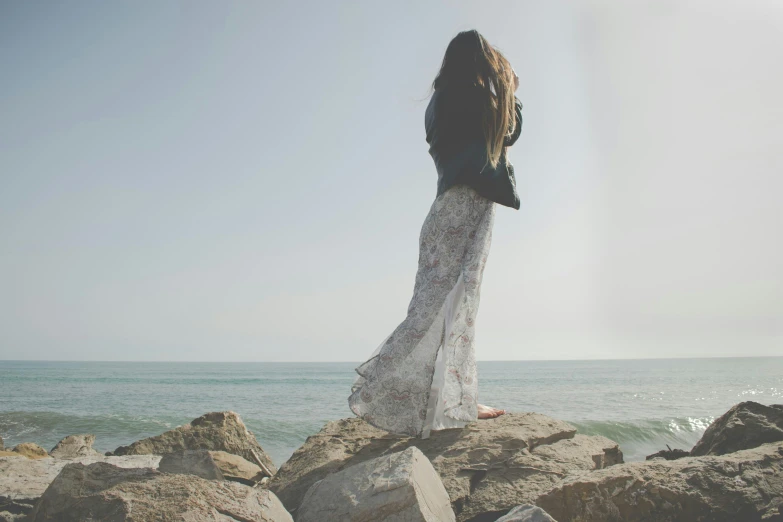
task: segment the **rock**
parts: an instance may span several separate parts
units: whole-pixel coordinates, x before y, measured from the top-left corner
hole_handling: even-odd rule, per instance
[[[25,458],[24,456],[17,453],[15,453],[11,451],[0,450],[0,457],[16,457]]]
[[[276,472],[276,468],[257,441],[254,435],[248,430],[238,414],[232,411],[208,413],[184,425],[156,436],[140,440],[128,446],[121,446],[114,451],[113,455],[128,455],[151,454],[160,455],[185,450],[218,450],[237,455],[266,469],[270,477]]]
[[[330,422],[318,433],[309,437],[269,482],[268,486],[294,514],[310,485],[330,474],[375,458],[389,455],[414,445],[429,458],[448,492],[458,521],[494,521],[519,504],[532,504],[537,497],[557,485],[568,472],[593,470],[623,461],[617,443],[603,437],[590,437],[578,434],[573,426],[547,416],[535,413],[509,413],[494,419],[482,420],[462,428],[433,431],[429,439],[399,436],[375,428],[359,418],[351,418]]]
[[[48,454],[54,458],[71,459],[79,457],[92,456],[101,456],[101,454],[92,448],[95,439],[95,435],[89,434],[82,434],[78,435],[71,435],[61,440]]]
[[[513,509],[507,514],[496,521],[497,522],[558,522],[541,508],[527,504],[518,506]]]
[[[30,522],[73,522],[87,520],[136,521],[171,520],[206,521],[230,520],[275,522],[282,521],[292,522],[292,518],[272,492],[229,481],[211,481],[192,475],[162,473],[152,469],[125,469],[100,462],[89,465],[72,463],[65,466],[43,495],[30,515]]]
[[[158,467],[158,471],[169,473],[194,475],[209,480],[224,480],[223,474],[212,458],[209,451],[205,450],[185,450],[167,454],[162,457]]]
[[[1,436],[0,438],[0,451],[2,451],[6,448],[4,446],[4,442]]]
[[[12,450],[13,452],[26,457],[30,459],[38,459],[49,458],[49,454],[45,449],[38,445],[33,443],[22,443],[15,446]]]
[[[0,511],[0,522],[25,522],[27,518],[27,514],[16,514],[6,511]]]
[[[308,490],[297,513],[297,522],[321,522],[328,519],[348,522],[379,521],[440,522],[455,521],[448,494],[433,466],[424,454],[417,447],[409,447],[402,451],[363,462],[329,475],[313,484]]]
[[[267,476],[265,472],[258,466],[237,455],[232,454],[222,451],[209,451],[213,460],[222,473],[225,479],[236,481],[250,485],[254,485],[263,481]]]
[[[690,452],[685,450],[679,449],[672,449],[667,446],[668,450],[662,450],[654,454],[646,456],[646,460],[651,460],[657,458],[661,458],[667,460],[674,460],[688,456],[690,456]]]
[[[230,480],[253,486],[269,478],[259,466],[249,462],[240,456],[221,451],[195,450],[184,450],[179,452],[169,453],[163,456],[158,467],[161,472],[185,474],[192,474],[208,480]]]
[[[747,401],[735,405],[710,425],[699,441],[692,449],[690,454],[694,456],[709,455],[720,455],[744,449],[750,449],[769,442],[783,441],[783,405],[775,405],[767,406],[751,401]]]
[[[571,476],[534,502],[559,521],[602,522],[650,522],[657,521],[676,522],[705,521],[720,522],[781,520],[780,510],[783,505],[783,441],[719,456],[687,457],[671,461],[661,459],[629,463]]]
[[[569,470],[574,469],[582,470],[587,469],[602,469],[617,464],[623,463],[623,455],[617,443],[603,436],[588,436],[576,433],[572,438],[559,440],[551,444],[537,446],[531,452],[540,459],[555,461],[569,465]]]
[[[129,468],[140,467],[156,468],[161,456],[153,456],[97,457],[80,457],[70,460],[51,458],[31,460],[15,453],[13,457],[0,457],[0,511],[4,510],[21,515],[28,513],[50,484],[66,464],[73,462],[91,463],[105,461],[117,466]]]

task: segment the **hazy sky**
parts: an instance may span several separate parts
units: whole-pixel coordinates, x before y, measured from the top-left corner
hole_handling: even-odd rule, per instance
[[[224,2],[190,1],[80,2],[1,2],[0,13],[0,359],[131,360],[363,361],[405,317],[417,268],[419,230],[435,196],[437,175],[425,142],[424,115],[430,87],[451,37],[474,27],[509,58],[520,77],[524,116],[523,133],[509,155],[516,168],[521,210],[498,206],[477,321],[476,356],[481,360],[783,355],[783,9],[777,1],[447,2]]]

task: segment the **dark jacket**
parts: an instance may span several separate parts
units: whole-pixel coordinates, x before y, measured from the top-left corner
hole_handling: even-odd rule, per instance
[[[504,150],[497,167],[493,169],[487,162],[487,153],[481,124],[482,108],[478,98],[478,86],[464,87],[447,87],[436,89],[425,112],[426,140],[438,173],[437,192],[436,197],[455,185],[464,184],[471,186],[481,195],[498,203],[516,209],[520,209],[520,200],[517,193],[513,165],[508,161]],[[505,138],[504,146],[510,146],[516,142],[521,132],[522,118],[522,103],[515,95],[515,128]]]

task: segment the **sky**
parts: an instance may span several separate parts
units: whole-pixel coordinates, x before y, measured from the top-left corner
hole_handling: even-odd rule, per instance
[[[521,137],[508,156],[515,166],[521,209],[498,206],[476,324],[477,360],[582,359],[783,355],[783,98],[783,9],[777,1],[684,1],[310,2],[168,1],[110,2],[77,0],[70,2],[2,2],[0,10],[0,360],[239,361],[364,361],[405,317],[417,268],[419,231],[436,194],[437,174],[425,140],[424,111],[448,42],[461,30],[477,29],[511,61],[519,77],[524,120]]]

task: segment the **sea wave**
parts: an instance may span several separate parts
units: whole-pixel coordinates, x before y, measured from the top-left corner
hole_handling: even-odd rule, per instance
[[[690,450],[695,443],[699,440],[708,426],[714,421],[714,417],[707,416],[703,417],[684,417],[653,419],[643,419],[624,421],[596,421],[590,420],[569,422],[577,429],[578,433],[589,435],[600,435],[608,438],[618,443],[623,452],[626,461],[633,461],[644,460],[646,456],[666,448],[667,445],[674,449]]]
[[[91,433],[96,435],[95,449],[104,452],[140,439],[158,434],[189,422],[191,417],[156,417],[117,413],[89,415],[82,415],[49,411],[13,411],[0,413],[0,434],[9,446],[22,442],[35,442],[49,449],[65,436],[80,433]],[[645,456],[669,447],[689,450],[697,441],[715,417],[678,417],[657,419],[641,419],[625,421],[599,421],[591,420],[569,421],[581,433],[587,435],[601,435],[618,443],[627,461],[645,460]],[[283,460],[310,435],[317,432],[323,423],[317,419],[300,420],[279,418],[273,423],[250,417],[244,419],[263,446],[275,456],[278,462]]]
[[[71,434],[88,433],[96,435],[95,448],[100,451],[112,450],[119,446],[154,434],[158,434],[188,422],[192,419],[180,418],[156,418],[144,416],[117,414],[81,415],[49,411],[13,411],[9,412],[0,412],[0,434],[8,446],[21,442],[34,442],[46,448],[53,447],[59,440]]]

